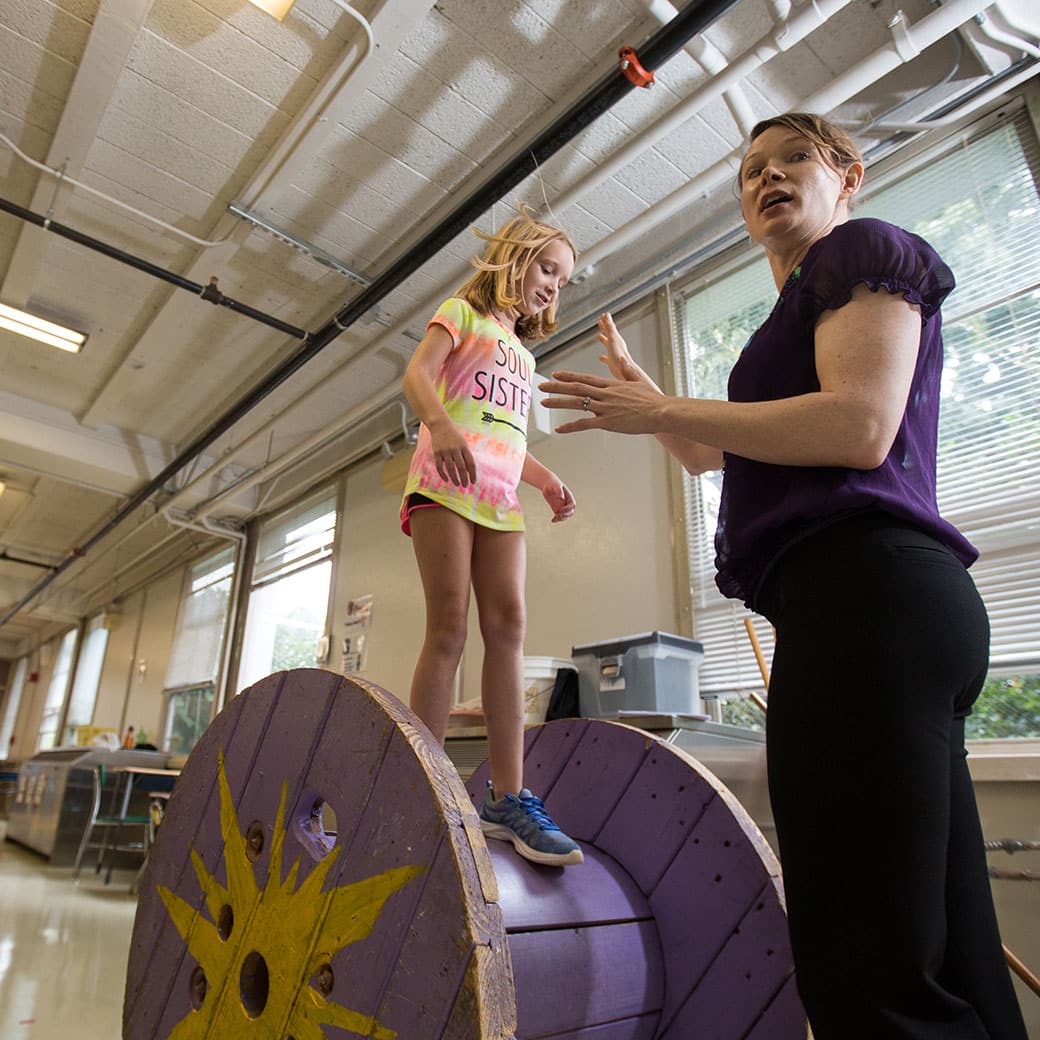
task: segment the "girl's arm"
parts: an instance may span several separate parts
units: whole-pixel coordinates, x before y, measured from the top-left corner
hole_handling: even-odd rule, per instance
[[[599,338],[606,348],[606,353],[599,356],[601,361],[606,365],[617,380],[643,383],[660,394],[664,393],[644,370],[631,358],[625,341],[616,327],[611,314],[605,312],[599,319]],[[723,468],[723,453],[716,448],[696,442],[676,433],[657,432],[656,438],[687,471],[694,475]]]
[[[576,503],[571,491],[555,474],[527,452],[521,474],[521,480],[540,490],[553,512],[552,522],[559,522],[567,519],[574,514]]]
[[[540,389],[559,396],[544,399],[545,407],[579,409],[584,396],[590,397],[590,414],[556,428],[561,433],[597,428],[626,433],[675,434],[741,457],[778,465],[842,467],[867,470],[878,467],[888,455],[904,413],[917,357],[921,324],[919,308],[900,295],[872,291],[860,284],[845,307],[824,313],[815,328],[815,358],[820,391],[791,398],[760,402],[735,402],[669,397],[642,382],[611,381],[587,374],[560,372]]]
[[[471,451],[463,435],[452,422],[441,402],[436,390],[436,379],[445,361],[453,349],[452,337],[442,325],[434,324],[429,327],[407,366],[403,380],[403,390],[414,412],[430,431],[433,451],[437,471],[443,480],[465,488],[476,480],[476,464]]]

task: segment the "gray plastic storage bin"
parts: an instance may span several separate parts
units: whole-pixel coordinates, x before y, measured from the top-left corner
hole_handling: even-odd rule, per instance
[[[586,717],[612,717],[620,711],[647,711],[680,714],[701,714],[698,671],[703,656],[703,645],[697,641],[669,633],[655,631],[572,647],[572,657],[579,676],[579,694],[581,714]]]

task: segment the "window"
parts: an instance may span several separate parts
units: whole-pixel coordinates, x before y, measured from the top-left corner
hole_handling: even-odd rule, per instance
[[[22,657],[17,661],[9,687],[2,718],[0,722],[0,760],[7,759],[13,739],[15,726],[28,670],[28,657]]]
[[[58,738],[59,722],[68,689],[72,664],[77,638],[77,629],[71,629],[60,640],[46,698],[36,746],[36,751],[47,750],[55,747]]]
[[[207,684],[178,690],[167,691],[167,705],[162,747],[171,754],[189,754],[210,722],[214,700],[214,685]]]
[[[214,683],[218,675],[234,570],[234,549],[228,548],[206,558],[190,568],[186,576],[186,586],[180,603],[171,653],[164,685],[166,689],[189,686],[206,682]]]
[[[64,727],[66,744],[76,744],[78,728],[91,724],[108,638],[108,631],[104,624],[104,614],[98,614],[88,621],[84,635],[84,640],[78,661]]]
[[[162,747],[172,753],[189,753],[210,721],[220,666],[235,565],[235,549],[228,548],[207,557],[188,569],[178,613],[172,648],[164,685],[165,705]]]
[[[1025,112],[949,144],[909,172],[863,197],[855,214],[891,220],[925,237],[952,267],[959,284],[944,305],[945,362],[939,435],[938,492],[940,510],[981,549],[972,574],[986,602],[992,626],[991,676],[969,723],[969,736],[1040,736],[1040,484],[1034,478],[1040,463],[1040,410],[1036,405],[1035,374],[1040,363],[1040,201],[1036,177],[1040,167],[1040,148]],[[688,393],[724,399],[727,373],[750,332],[764,319],[776,296],[765,260],[757,253],[687,287],[677,305]],[[686,479],[689,546],[696,636],[709,650],[700,673],[702,692],[726,694],[762,685],[743,623],[745,609],[715,592],[712,544],[721,474]],[[753,620],[764,647],[771,650],[771,632],[762,618]]]
[[[296,507],[265,522],[260,529],[237,684],[239,692],[273,672],[296,667],[314,667],[316,660],[317,643],[324,631],[332,572],[331,560],[336,522],[336,500],[334,491],[325,490]]]

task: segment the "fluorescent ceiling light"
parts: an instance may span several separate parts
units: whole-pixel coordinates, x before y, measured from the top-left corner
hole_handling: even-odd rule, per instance
[[[0,327],[66,351],[76,353],[81,350],[87,339],[86,334],[72,330],[11,307],[0,304]]]
[[[281,21],[292,7],[295,0],[250,0],[253,4],[272,16]]]

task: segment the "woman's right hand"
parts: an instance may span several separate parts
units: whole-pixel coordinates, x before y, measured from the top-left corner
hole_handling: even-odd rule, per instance
[[[635,366],[629,354],[626,342],[618,330],[610,312],[604,312],[600,317],[598,323],[598,338],[606,349],[606,353],[600,355],[599,359],[606,365],[615,379],[628,380],[635,378]]]
[[[600,317],[598,324],[599,330],[598,338],[606,348],[606,353],[600,355],[600,359],[609,369],[613,377],[619,381],[644,383],[660,393],[660,388],[630,356],[625,339],[621,335],[610,313],[605,311]]]
[[[462,433],[451,422],[430,431],[432,451],[437,471],[443,480],[460,487],[467,487],[476,481],[476,465],[474,457]]]

